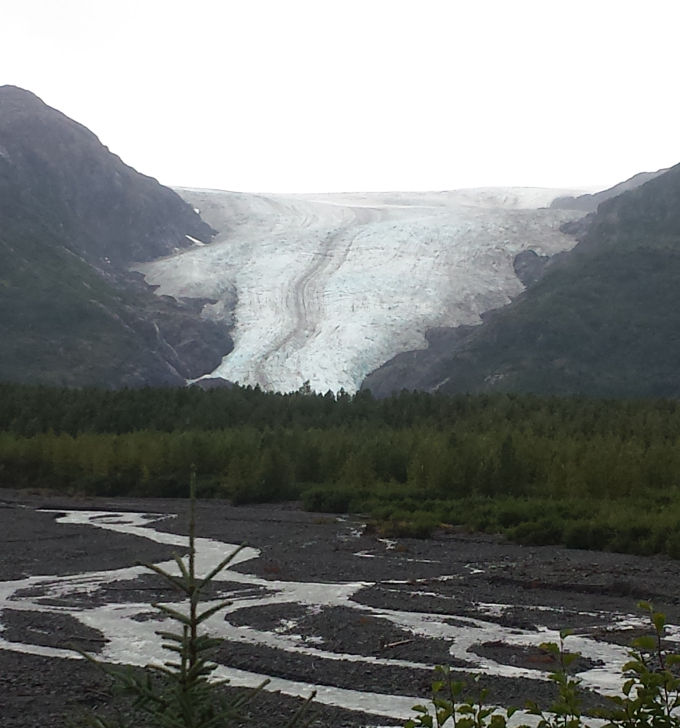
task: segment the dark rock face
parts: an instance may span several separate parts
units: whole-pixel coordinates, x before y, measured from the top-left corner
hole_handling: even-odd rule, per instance
[[[186,234],[207,243],[215,233],[175,192],[129,167],[102,145],[92,132],[45,104],[30,92],[11,86],[2,86],[0,90],[0,200],[12,198],[21,211],[33,210],[45,223],[63,235],[67,247],[93,263],[110,262],[115,266],[160,257],[192,245]],[[5,202],[0,211],[4,216],[12,213]]]
[[[205,391],[216,389],[226,388],[228,389],[233,388],[234,384],[230,381],[219,377],[205,377],[194,384]]]
[[[451,355],[476,327],[472,326],[461,326],[453,328],[444,327],[427,330],[426,337],[428,348],[400,353],[381,367],[369,374],[362,384],[361,390],[370,390],[375,397],[386,397],[404,390],[431,390],[437,387],[439,376],[446,377],[446,365]]]
[[[627,180],[618,184],[611,188],[592,194],[586,194],[575,197],[571,196],[559,197],[554,200],[551,204],[551,208],[556,209],[566,209],[581,210],[585,212],[594,212],[600,203],[617,196],[626,191],[634,189],[661,175],[668,171],[668,169],[662,169],[655,172],[645,172],[639,173]]]
[[[537,281],[541,276],[549,260],[549,256],[540,255],[533,250],[527,250],[519,253],[515,258],[513,262],[514,272],[523,285],[527,286]]]
[[[366,383],[377,395],[390,393],[399,377],[406,388],[455,392],[507,391],[618,397],[680,397],[680,312],[678,285],[680,278],[680,164],[645,184],[604,202],[574,228],[580,240],[574,249],[549,260],[540,277],[509,305],[486,314],[482,324],[431,343],[427,350],[401,355],[367,377]]]
[[[156,296],[138,274],[127,273],[127,263],[153,258],[192,244],[186,235],[207,241],[214,232],[176,193],[133,171],[101,145],[91,132],[43,103],[31,93],[10,86],[0,87],[0,362],[0,379],[74,386],[95,385],[106,386],[183,385],[186,378],[195,378],[213,370],[233,346],[225,326],[199,318],[203,302],[187,302]]]

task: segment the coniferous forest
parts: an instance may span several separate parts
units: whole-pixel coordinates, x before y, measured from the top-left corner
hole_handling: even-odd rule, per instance
[[[80,390],[0,384],[0,487],[50,489],[73,494],[184,497],[192,467],[197,470],[199,496],[230,498],[235,504],[299,500],[307,510],[363,513],[375,529],[386,536],[429,536],[438,529],[471,529],[497,533],[524,544],[553,544],[645,554],[663,553],[680,558],[680,406],[672,400],[604,400],[504,394],[451,396],[407,391],[386,399],[374,399],[369,392],[316,394],[305,389],[293,394],[270,394],[251,388],[199,389]]]

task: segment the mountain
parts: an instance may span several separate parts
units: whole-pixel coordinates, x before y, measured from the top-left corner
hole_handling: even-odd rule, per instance
[[[556,209],[565,209],[580,210],[584,212],[595,212],[600,203],[617,196],[625,192],[636,188],[664,173],[669,170],[666,168],[653,172],[641,172],[626,180],[610,188],[595,193],[576,196],[561,196],[552,201],[551,208]]]
[[[209,387],[231,380],[286,392],[308,385],[319,391],[369,387],[378,395],[405,388],[450,391],[502,390],[623,396],[678,396],[680,391],[680,307],[676,306],[680,271],[680,167],[636,177],[600,194],[582,196],[570,191],[521,188],[317,195],[260,195],[204,190],[172,191],[124,164],[85,129],[25,90],[0,86],[0,380],[107,386],[179,385],[202,376]]]
[[[429,333],[429,348],[400,355],[367,377],[363,385],[380,396],[401,388],[450,392],[491,390],[606,396],[656,396],[677,397],[680,393],[680,197],[680,164],[640,186],[601,203],[596,212],[564,228],[578,233],[580,241],[572,251],[560,254],[545,269],[542,276],[509,305],[486,314],[480,326]]]
[[[71,385],[139,386],[149,384],[180,384],[215,368],[233,345],[224,324],[203,320],[199,314],[205,301],[188,302],[155,295],[138,274],[127,272],[128,264],[161,256],[195,245],[195,240],[208,240],[215,232],[173,191],[135,171],[106,149],[90,131],[48,106],[30,92],[11,86],[0,87],[0,360],[0,379]]]
[[[69,249],[94,263],[109,263],[115,266],[156,258],[194,245],[187,236],[203,241],[210,240],[214,232],[174,191],[159,184],[156,180],[138,173],[103,146],[92,132],[44,103],[30,92],[11,86],[2,86],[0,90],[0,213],[4,218],[21,215],[25,226],[27,214],[59,233]]]

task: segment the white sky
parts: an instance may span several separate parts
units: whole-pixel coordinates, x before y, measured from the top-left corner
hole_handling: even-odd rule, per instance
[[[253,191],[430,190],[494,185],[607,186],[637,173],[680,163],[678,52],[680,0],[169,0],[8,0],[0,5],[0,81],[31,89],[46,102],[84,124],[126,162],[166,184]]]

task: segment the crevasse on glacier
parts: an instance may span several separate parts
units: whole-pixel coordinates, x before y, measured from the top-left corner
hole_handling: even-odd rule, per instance
[[[526,249],[547,256],[574,246],[575,240],[559,231],[561,224],[584,213],[546,208],[554,197],[574,191],[531,188],[486,188],[432,193],[363,193],[316,195],[261,195],[205,190],[178,190],[219,233],[213,242],[137,267],[161,294],[211,298],[218,302],[204,308],[206,317],[234,319],[234,349],[211,375],[276,391],[295,391],[307,380],[315,391],[356,391],[366,375],[399,352],[426,347],[424,335],[428,328],[479,323],[481,313],[504,304],[523,289],[513,270],[514,256]]]

